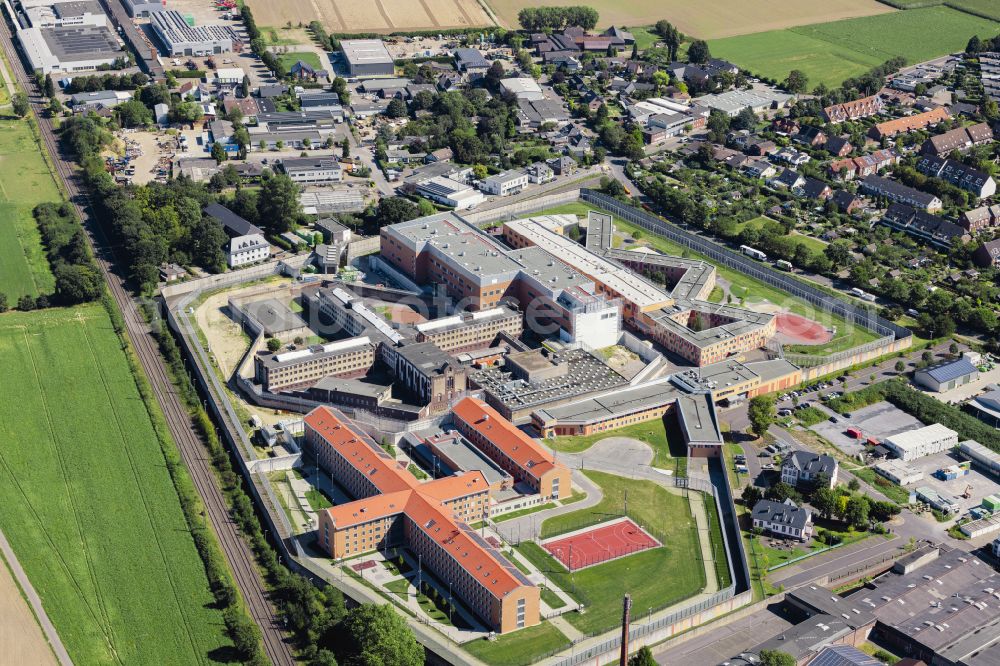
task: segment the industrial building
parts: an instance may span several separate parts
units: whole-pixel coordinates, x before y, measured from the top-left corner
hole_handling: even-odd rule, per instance
[[[481,471],[471,471],[422,483],[337,411],[320,406],[305,418],[305,449],[356,500],[319,512],[318,538],[320,546],[335,560],[403,546],[418,556],[425,567],[494,631],[505,633],[539,624],[540,591],[502,554],[468,527],[468,523],[481,519],[489,512],[489,484]]]
[[[395,67],[393,59],[381,39],[348,39],[340,41],[340,49],[347,67],[348,74],[352,77],[392,77],[395,73]]]
[[[961,455],[969,460],[976,466],[996,476],[1000,476],[1000,454],[974,440],[966,440],[959,443],[958,450]]]
[[[147,17],[156,12],[165,11],[166,4],[166,0],[124,0],[124,4],[132,18],[140,18]]]
[[[978,368],[973,364],[969,358],[963,356],[956,359],[945,360],[915,371],[914,376],[914,381],[917,385],[932,391],[941,392],[950,390],[976,380],[979,376]]]
[[[231,27],[218,25],[196,26],[189,25],[181,13],[172,9],[150,13],[150,25],[171,56],[199,56],[241,51],[243,45],[237,34]]]
[[[294,182],[302,184],[323,184],[343,181],[343,172],[339,162],[334,157],[306,157],[304,158],[284,158],[281,163],[281,169]]]
[[[444,176],[436,176],[420,182],[416,187],[417,194],[443,205],[452,207],[458,210],[465,210],[473,208],[487,200],[482,192],[478,191],[466,184]]]
[[[39,27],[29,27],[17,31],[17,37],[33,70],[40,71],[46,74],[57,72],[77,72],[94,71],[101,67],[110,67],[120,59],[125,57],[122,45],[113,31],[105,25],[90,25]]]
[[[894,483],[901,486],[907,486],[922,480],[925,477],[923,471],[914,467],[907,465],[901,461],[897,460],[887,460],[874,465],[875,472]]]
[[[951,449],[958,444],[958,436],[956,432],[938,423],[935,423],[924,427],[890,436],[883,441],[883,445],[891,451],[896,457],[905,462]]]

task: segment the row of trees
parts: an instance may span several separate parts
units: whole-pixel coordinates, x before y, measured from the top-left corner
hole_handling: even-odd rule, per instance
[[[149,82],[149,78],[145,73],[139,72],[118,74],[109,73],[98,75],[91,75],[74,77],[65,87],[64,91],[69,94],[107,90],[128,91],[143,87]],[[44,85],[45,94],[51,98],[54,94],[54,89],[50,91],[51,77],[47,77],[48,83]]]
[[[32,212],[43,239],[49,262],[55,278],[55,301],[60,305],[72,305],[97,300],[103,292],[103,279],[86,240],[81,224],[70,203],[40,203]]]
[[[525,7],[518,12],[518,20],[522,28],[530,32],[561,30],[571,26],[578,26],[591,31],[597,24],[599,17],[597,10],[587,6],[578,6],[556,7],[543,6],[539,7]]]

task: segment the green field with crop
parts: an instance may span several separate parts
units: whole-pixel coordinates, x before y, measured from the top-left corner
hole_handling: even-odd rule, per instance
[[[1000,21],[1000,4],[995,0],[948,0],[947,5],[976,15],[987,17]]]
[[[41,238],[31,212],[36,204],[61,200],[60,193],[32,133],[27,120],[0,116],[0,294],[5,294],[12,307],[22,295],[50,294],[54,289],[54,281],[42,245]]]
[[[0,315],[0,436],[0,524],[40,596],[46,610],[76,664],[204,664],[232,659],[232,650],[191,535],[149,415],[107,313],[99,304],[82,307]]]
[[[859,75],[892,57],[902,56],[911,64],[964,49],[969,38],[977,33],[982,39],[1000,34],[1000,23],[944,6],[935,6],[733,37],[710,41],[710,49],[714,56],[730,60],[755,74],[781,80],[794,68],[807,73],[810,87],[823,83],[829,86],[837,86],[846,78]]]

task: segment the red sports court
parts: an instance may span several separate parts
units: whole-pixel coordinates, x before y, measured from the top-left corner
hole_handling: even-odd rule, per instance
[[[785,338],[787,343],[810,344],[820,344],[828,342],[833,336],[832,332],[820,324],[797,314],[784,312],[777,315],[776,320],[776,331]]]
[[[631,520],[625,519],[598,526],[594,528],[544,542],[542,546],[568,569],[574,571],[614,559],[659,546],[659,542]]]

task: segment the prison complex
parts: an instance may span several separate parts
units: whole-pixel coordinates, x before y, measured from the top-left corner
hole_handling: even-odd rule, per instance
[[[403,546],[417,555],[426,569],[443,582],[494,631],[504,633],[539,624],[539,590],[504,556],[467,526],[489,514],[490,486],[482,471],[472,470],[422,483],[337,411],[323,406],[312,411],[305,418],[305,450],[315,455],[323,469],[356,500],[319,512],[319,545],[336,560],[383,549]],[[553,498],[570,491],[569,470],[553,461],[549,454],[479,401],[468,398],[456,404],[455,423],[465,436],[515,478]]]

